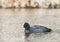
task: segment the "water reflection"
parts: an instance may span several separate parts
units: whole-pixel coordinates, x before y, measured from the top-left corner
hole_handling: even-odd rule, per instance
[[[3,42],[60,42],[60,37],[59,39],[60,35],[60,32],[59,34],[60,28],[60,9],[0,9],[0,38],[1,40],[0,41]],[[28,38],[26,39],[25,40],[25,35],[23,25],[25,22],[29,22],[31,25],[31,26],[35,24],[36,25],[40,25],[45,26],[52,29],[53,31],[53,32],[46,34],[42,34],[42,36],[39,34],[30,34]]]
[[[25,33],[25,38],[28,38],[30,35],[30,33]]]

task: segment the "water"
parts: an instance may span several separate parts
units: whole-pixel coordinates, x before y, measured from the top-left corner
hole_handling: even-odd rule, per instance
[[[60,42],[60,9],[0,9],[0,42]],[[28,38],[25,38],[23,24],[26,22],[30,23],[31,26],[36,25],[41,25],[52,29],[53,31],[51,33],[45,34],[37,34],[39,33],[35,34],[31,34]]]

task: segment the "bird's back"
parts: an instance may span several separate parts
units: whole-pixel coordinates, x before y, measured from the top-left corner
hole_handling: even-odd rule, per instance
[[[30,27],[30,32],[32,33],[36,33],[45,32],[49,29],[48,28],[43,26],[39,26],[35,25],[36,26]]]

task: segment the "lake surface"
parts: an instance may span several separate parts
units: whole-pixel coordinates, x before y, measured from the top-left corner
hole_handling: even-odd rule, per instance
[[[60,9],[0,9],[0,42],[60,42]],[[24,31],[24,29],[23,24],[26,22],[28,22],[31,26],[36,25],[41,25],[52,29],[53,31],[50,33],[46,34],[42,34],[38,33],[34,34],[35,33],[31,34],[28,38],[25,38]]]

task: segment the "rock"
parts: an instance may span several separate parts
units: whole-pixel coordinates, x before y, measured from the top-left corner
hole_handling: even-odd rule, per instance
[[[50,1],[46,0],[41,1],[43,0],[41,0],[40,3],[40,7],[43,8],[48,8],[50,3]]]
[[[1,0],[0,1],[0,8],[2,8]]]
[[[5,8],[13,8],[14,6],[13,7],[14,1],[15,0],[2,0],[2,7]]]
[[[15,0],[14,5],[16,8],[20,8],[21,6],[21,2],[22,1],[18,0],[19,1]]]
[[[40,7],[38,2],[36,1],[32,3],[34,4],[32,6],[35,8],[39,8]]]
[[[25,7],[28,7],[26,8],[31,7],[32,7],[31,2],[32,1],[28,0],[25,5]]]

